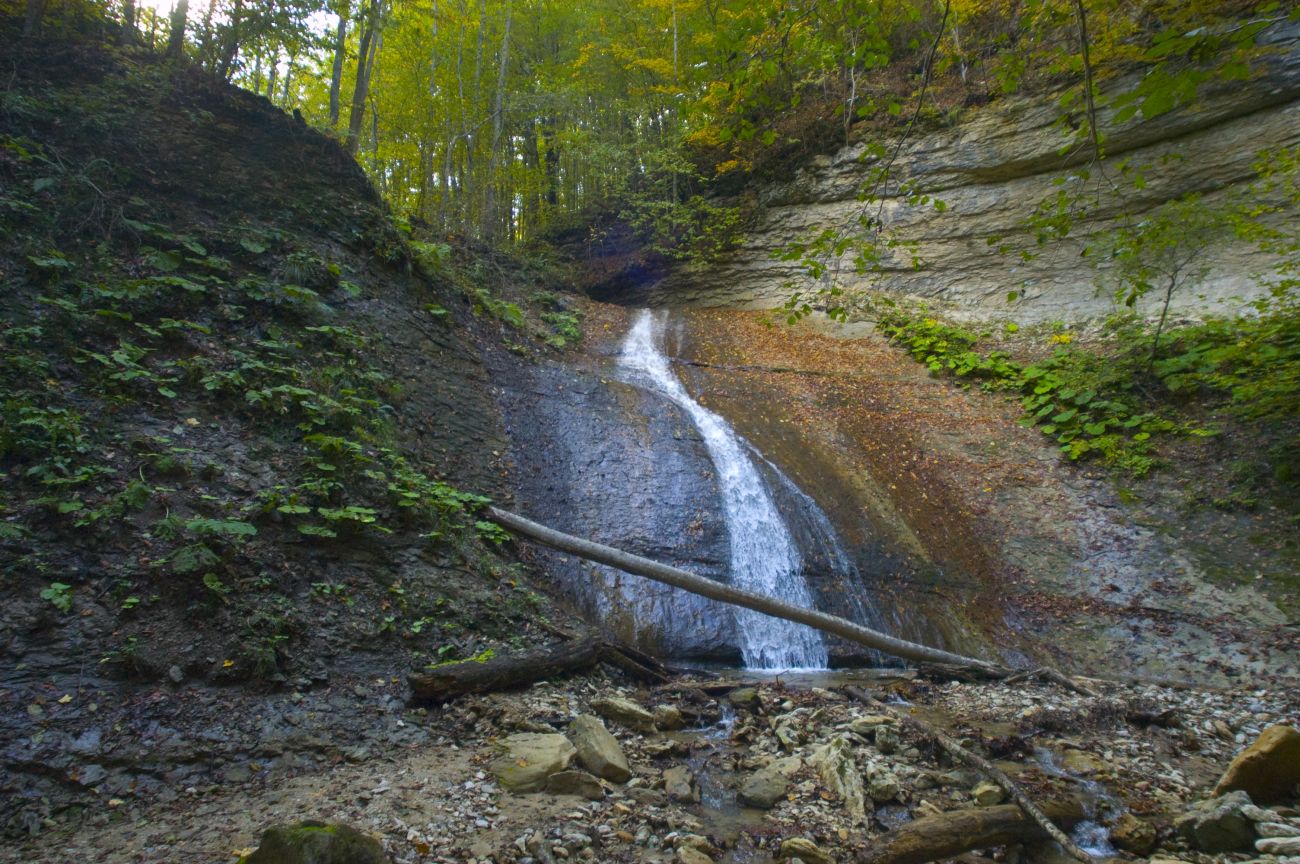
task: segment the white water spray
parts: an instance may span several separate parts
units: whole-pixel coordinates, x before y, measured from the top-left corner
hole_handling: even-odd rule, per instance
[[[697,427],[716,470],[730,542],[731,577],[736,586],[807,608],[813,607],[810,591],[802,576],[800,554],[758,470],[746,454],[743,443],[725,420],[693,400],[673,371],[666,356],[658,349],[656,321],[649,311],[641,312],[623,344],[620,364],[639,380],[683,408]],[[820,634],[811,628],[738,608],[735,615],[745,667],[758,670],[825,669],[829,656]]]

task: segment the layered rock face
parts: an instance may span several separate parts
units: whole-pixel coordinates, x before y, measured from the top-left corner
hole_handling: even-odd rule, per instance
[[[1119,226],[1122,214],[1139,215],[1164,202],[1196,191],[1209,207],[1248,190],[1260,151],[1300,144],[1300,27],[1272,31],[1269,55],[1260,61],[1256,79],[1213,87],[1195,104],[1153,119],[1113,123],[1113,110],[1101,108],[1107,158],[1098,168],[1086,143],[1061,152],[1069,144],[1056,98],[1011,98],[971,113],[952,128],[915,134],[900,150],[883,202],[865,203],[857,198],[878,164],[861,142],[814,160],[785,182],[757,190],[761,207],[743,244],[720,263],[706,268],[684,269],[634,292],[626,299],[651,304],[772,308],[812,285],[797,262],[776,259],[781,249],[830,229],[854,227],[864,213],[916,248],[922,262],[914,268],[911,251],[888,251],[882,273],[856,273],[851,249],[831,268],[833,277],[849,291],[871,288],[940,302],[958,317],[977,319],[1008,317],[1023,322],[1094,319],[1114,309],[1104,267],[1083,253],[1093,235]],[[1175,309],[1222,308],[1233,298],[1247,299],[1263,294],[1268,261],[1251,245],[1226,236],[1195,260],[1196,278],[1175,296]],[[1027,222],[1036,206],[1064,188],[1084,193],[1088,209],[1075,213],[1069,236],[1041,248]],[[911,205],[897,195],[898,180],[913,183],[915,192],[943,200],[946,210]],[[1141,172],[1146,184],[1140,189],[1121,172],[1123,164]],[[1111,95],[1135,84],[1131,77],[1106,88]],[[1008,292],[1019,292],[1021,299],[1009,304]]]

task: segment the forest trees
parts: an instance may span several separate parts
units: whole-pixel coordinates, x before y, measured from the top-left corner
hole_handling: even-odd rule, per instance
[[[786,172],[792,160],[832,148],[854,135],[881,142],[917,125],[942,121],[945,112],[1029,86],[1062,92],[1063,131],[1099,155],[1106,144],[1092,119],[1102,84],[1128,69],[1144,68],[1139,84],[1107,108],[1124,115],[1155,116],[1192,99],[1204,82],[1247,77],[1256,37],[1288,16],[1277,3],[1154,0],[1139,7],[1119,0],[720,0],[460,0],[199,0],[186,22],[187,3],[176,6],[186,41],[169,47],[329,131],[348,119],[341,136],[397,211],[442,231],[505,243],[526,239],[595,209],[623,216],[651,246],[673,254],[709,254],[723,248],[736,214],[703,194],[713,187],[735,191],[746,172]],[[23,5],[28,28],[39,25],[44,4],[89,9],[120,22],[127,43],[140,19],[156,9],[137,0],[0,0],[0,5]],[[826,249],[869,243],[878,225],[868,223],[825,242]]]

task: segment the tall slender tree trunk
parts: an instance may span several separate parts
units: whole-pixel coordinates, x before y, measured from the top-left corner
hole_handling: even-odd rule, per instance
[[[293,107],[291,100],[291,90],[295,68],[296,59],[295,55],[290,54],[287,61],[287,65],[282,87],[282,105],[286,110]]]
[[[279,57],[277,48],[272,54],[270,61],[270,66],[265,94],[268,100],[274,101],[275,89],[278,76],[278,63]]]
[[[350,3],[341,3],[337,10],[338,20],[336,29],[329,95],[329,120],[331,128],[337,129],[340,116],[340,99],[342,76],[346,52],[347,23],[350,11]]]
[[[482,226],[484,240],[490,243],[496,238],[498,221],[496,192],[497,172],[503,127],[504,96],[507,80],[511,26],[512,22],[512,0],[506,0],[506,16],[499,58],[498,78],[494,101],[492,120],[493,135],[489,150]]]
[[[123,45],[132,45],[136,40],[136,24],[137,10],[135,0],[125,0],[123,7],[123,16],[121,28],[119,35],[119,43]]]
[[[188,15],[189,0],[179,0],[172,14],[170,34],[167,52],[167,56],[172,59],[180,59],[183,55],[185,33]]]
[[[262,75],[262,58],[260,50],[254,56],[253,81],[252,91],[256,93],[261,93]]]
[[[543,139],[545,168],[545,200],[548,207],[555,208],[559,201],[559,177],[561,153],[555,136],[555,122],[553,118],[545,118],[540,132]]]
[[[39,36],[46,7],[46,0],[27,0],[23,31],[23,38],[29,38]]]
[[[234,70],[234,65],[240,49],[240,40],[239,36],[242,23],[243,4],[244,0],[236,0],[231,10],[229,28],[221,59],[218,65],[218,74],[225,80],[229,80]]]
[[[213,18],[217,0],[209,0],[203,18],[200,41],[200,53],[201,63],[207,66],[210,71],[215,71],[216,67],[215,49],[213,43],[214,37]]]
[[[382,13],[381,0],[370,0],[364,15],[363,29],[360,43],[356,78],[350,111],[347,144],[348,153],[354,155],[358,152],[362,127],[369,93],[369,86],[379,37],[378,28]]]

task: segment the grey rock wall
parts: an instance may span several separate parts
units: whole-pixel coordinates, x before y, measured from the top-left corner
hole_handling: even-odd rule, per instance
[[[1121,213],[1139,214],[1170,199],[1199,191],[1209,205],[1248,188],[1260,150],[1300,144],[1300,27],[1272,33],[1273,54],[1264,61],[1264,72],[1252,81],[1223,84],[1204,94],[1198,104],[1146,121],[1139,118],[1115,126],[1109,109],[1101,110],[1107,157],[1100,172],[1093,165],[1090,179],[1067,181],[1099,196],[1089,213],[1079,218],[1066,239],[1041,249],[1023,223],[1037,203],[1059,190],[1058,181],[1088,166],[1091,153],[1086,147],[1062,154],[1061,112],[1055,99],[1011,98],[973,112],[952,128],[928,132],[905,144],[891,173],[914,180],[921,192],[943,199],[947,211],[911,206],[898,197],[884,197],[880,220],[900,237],[918,243],[923,266],[913,270],[908,253],[891,254],[883,274],[857,274],[847,252],[835,274],[846,289],[870,288],[939,301],[959,317],[979,319],[1007,317],[1023,322],[1089,319],[1107,314],[1114,306],[1098,289],[1099,273],[1092,258],[1081,255],[1091,235],[1115,226]],[[778,261],[773,255],[788,244],[834,227],[853,225],[866,205],[856,199],[873,163],[862,158],[866,147],[858,142],[794,172],[788,181],[759,189],[760,212],[743,245],[721,263],[704,269],[684,269],[626,299],[653,304],[770,308],[782,304],[796,287],[810,285],[797,262]],[[1183,292],[1175,304],[1185,309],[1219,307],[1233,298],[1259,296],[1268,261],[1250,245],[1226,237],[1200,259],[1210,268],[1202,281]],[[1120,162],[1142,167],[1147,186],[1140,190],[1120,181]],[[1131,78],[1108,87],[1111,94],[1133,84]],[[1014,305],[1005,299],[1012,290],[1023,295]],[[1022,261],[1021,250],[1037,253],[1031,261]],[[1118,194],[1101,175],[1117,180]]]

